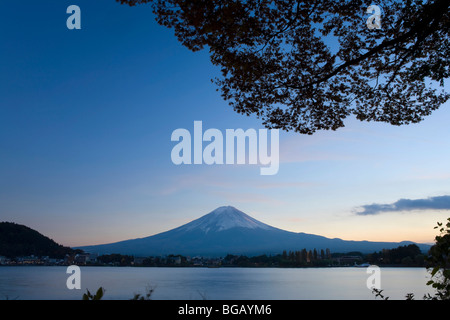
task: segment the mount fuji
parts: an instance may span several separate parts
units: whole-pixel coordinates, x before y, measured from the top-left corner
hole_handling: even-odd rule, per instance
[[[197,219],[177,228],[148,237],[128,240],[107,244],[80,247],[76,248],[89,253],[106,254],[117,253],[138,256],[161,256],[171,254],[211,257],[218,257],[231,254],[251,256],[261,254],[280,254],[283,250],[320,249],[329,249],[333,252],[344,252],[357,251],[368,253],[410,244],[414,242],[386,242],[348,241],[336,238],[332,239],[317,235],[291,232],[276,228],[256,220],[243,212],[231,206],[224,206],[217,209]],[[422,250],[427,250],[430,246],[418,244]]]

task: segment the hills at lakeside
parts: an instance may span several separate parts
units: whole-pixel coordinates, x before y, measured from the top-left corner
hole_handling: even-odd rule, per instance
[[[52,258],[64,258],[66,254],[72,254],[76,251],[71,248],[62,246],[51,239],[32,229],[26,226],[10,222],[0,222],[0,256],[4,256],[10,258],[33,255],[38,256],[48,256]]]
[[[336,238],[332,239],[317,235],[311,234],[290,232],[270,226],[253,218],[241,211],[231,206],[224,206],[217,209],[193,221],[174,229],[147,237],[99,245],[85,246],[76,248],[89,253],[106,254],[118,253],[126,255],[143,256],[160,256],[172,254],[179,254],[187,256],[220,257],[228,254],[252,256],[262,254],[280,254],[283,250],[316,249],[329,249],[333,252],[345,252],[358,251],[364,253],[370,253],[384,249],[391,249],[414,243],[409,241],[393,242],[348,241]],[[426,244],[417,244],[421,250],[426,251],[431,247]]]

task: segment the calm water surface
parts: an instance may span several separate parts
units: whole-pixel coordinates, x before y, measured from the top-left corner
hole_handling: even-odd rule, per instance
[[[298,269],[262,268],[162,268],[110,267],[81,267],[81,290],[68,290],[65,283],[70,274],[66,274],[67,267],[31,266],[10,267],[4,265],[0,270],[0,299],[39,300],[79,300],[87,289],[94,293],[101,285],[106,290],[104,299],[119,300],[131,299],[135,293],[145,294],[147,286],[155,289],[151,299],[172,300],[305,300],[311,299],[325,300],[375,300],[374,296],[367,287],[366,283],[369,276],[365,268],[316,268]],[[434,293],[426,283],[430,277],[425,268],[381,268],[381,285],[384,294],[392,299],[404,300],[406,293],[414,293],[417,299],[421,299],[425,293]]]

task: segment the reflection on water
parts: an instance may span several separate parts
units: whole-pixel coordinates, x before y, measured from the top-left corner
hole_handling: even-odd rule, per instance
[[[79,300],[86,290],[95,291],[101,286],[106,290],[104,299],[131,299],[135,293],[144,294],[149,286],[155,289],[151,299],[172,300],[287,300],[306,300],[310,299],[321,300],[353,300],[357,299],[372,300],[376,298],[367,287],[366,283],[369,276],[365,268],[298,268],[292,269],[270,268],[163,268],[113,267],[81,267],[81,290],[68,290],[65,283],[69,276],[66,272],[66,267],[23,266],[15,267],[0,267],[0,299],[40,300]],[[393,299],[404,300],[406,293],[414,293],[417,300],[421,299],[425,293],[434,293],[426,283],[430,277],[425,268],[381,268],[381,286],[383,294]]]

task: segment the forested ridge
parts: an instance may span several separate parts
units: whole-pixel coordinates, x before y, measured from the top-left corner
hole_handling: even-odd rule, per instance
[[[33,255],[38,256],[48,256],[54,258],[64,258],[65,255],[74,253],[73,249],[64,246],[57,243],[53,240],[26,226],[10,222],[0,222],[0,256],[5,256],[10,258]]]

